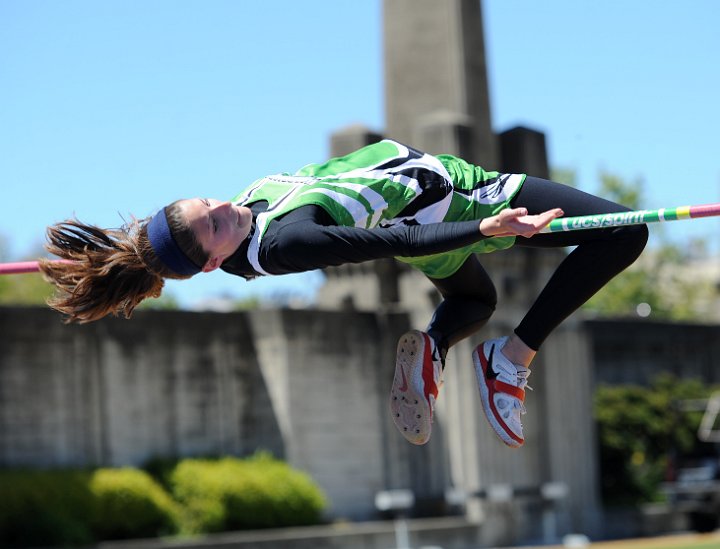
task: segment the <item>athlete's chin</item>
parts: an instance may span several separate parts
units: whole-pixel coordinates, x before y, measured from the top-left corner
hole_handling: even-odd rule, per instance
[[[246,227],[249,227],[252,221],[252,213],[250,209],[246,207],[240,206],[233,206],[237,214],[237,225],[243,229]]]
[[[237,227],[235,232],[237,240],[241,243],[247,238],[251,230],[252,222],[252,216],[242,216],[242,215],[238,217],[237,223]]]

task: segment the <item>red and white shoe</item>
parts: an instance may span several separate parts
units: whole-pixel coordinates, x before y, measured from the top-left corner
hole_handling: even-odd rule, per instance
[[[417,445],[423,445],[430,439],[434,406],[442,383],[443,364],[433,339],[425,333],[417,330],[412,330],[400,337],[397,349],[395,374],[390,395],[390,408],[393,421],[400,432],[410,442]]]
[[[525,392],[530,369],[513,364],[501,351],[507,341],[507,337],[489,340],[476,347],[473,357],[484,412],[492,428],[504,443],[512,447],[521,447],[524,442],[523,430],[521,422],[521,415],[527,413],[524,406]]]

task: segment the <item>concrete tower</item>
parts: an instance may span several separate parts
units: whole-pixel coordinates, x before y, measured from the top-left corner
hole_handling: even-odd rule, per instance
[[[498,166],[496,138],[491,127],[490,105],[485,55],[481,4],[479,0],[384,0],[386,136],[414,145],[431,153],[450,152],[482,166]]]

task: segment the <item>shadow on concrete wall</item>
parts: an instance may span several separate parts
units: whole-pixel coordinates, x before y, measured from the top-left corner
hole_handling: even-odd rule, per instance
[[[0,308],[0,466],[42,466],[137,465],[151,458],[224,454],[245,455],[263,448],[284,459],[284,444],[258,359],[247,315],[139,311],[133,320],[109,319],[86,325],[62,325],[57,314],[44,309]]]

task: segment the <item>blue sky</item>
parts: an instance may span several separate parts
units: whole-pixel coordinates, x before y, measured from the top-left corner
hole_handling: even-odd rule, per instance
[[[0,255],[6,261],[38,254],[46,225],[72,215],[103,226],[118,226],[123,216],[145,217],[179,196],[231,197],[260,175],[293,169],[327,157],[329,133],[348,124],[361,123],[380,131],[384,128],[381,0],[150,1],[0,0],[0,183],[4,197],[0,228]],[[501,131],[520,123],[546,132],[552,166],[576,169],[581,189],[594,192],[601,169],[644,183],[646,209],[720,201],[720,31],[720,4],[714,0],[660,1],[485,0],[483,7],[494,128]],[[248,283],[220,272],[168,286],[186,305],[210,296],[288,293],[310,295],[321,281],[320,275],[301,275]],[[717,236],[720,223],[716,219],[674,223],[665,230],[680,243],[694,236]]]

